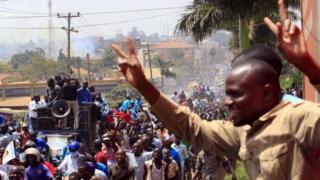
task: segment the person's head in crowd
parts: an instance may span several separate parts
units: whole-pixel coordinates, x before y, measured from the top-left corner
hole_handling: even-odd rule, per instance
[[[181,141],[181,139],[179,137],[175,136],[174,140],[176,145],[180,145]]]
[[[71,78],[68,76],[67,76],[64,81],[64,85],[70,85],[71,83]]]
[[[80,143],[76,141],[72,141],[69,145],[68,147],[70,152],[77,152],[78,151],[80,147]]]
[[[78,172],[72,172],[69,176],[69,180],[81,180],[82,178],[81,179],[81,174]]]
[[[166,138],[163,143],[163,146],[166,148],[170,148],[172,144],[172,140],[170,138]]]
[[[93,86],[91,86],[88,88],[90,92],[94,93],[95,91],[95,87]]]
[[[0,125],[0,134],[4,134],[8,133],[9,127],[7,123],[4,123]]]
[[[88,156],[84,155],[85,156],[80,156],[77,162],[78,167],[78,171],[80,174],[82,178],[82,179],[87,180],[89,180],[94,174],[94,173],[96,166],[92,159]]]
[[[59,74],[61,75],[56,75],[54,78],[55,81],[58,86],[62,87],[64,82],[65,75],[62,73]]]
[[[22,166],[12,166],[12,169],[11,167],[8,173],[8,176],[10,180],[23,180],[24,178],[24,174],[25,168]]]
[[[158,148],[155,148],[153,152],[153,157],[155,161],[161,161],[163,159],[162,150]]]
[[[143,151],[144,147],[143,148],[143,143],[140,141],[141,142],[137,141],[132,147],[132,151],[134,155],[134,156],[139,157]]]
[[[97,94],[96,92],[95,99],[96,101],[101,102],[103,101],[101,100],[103,100],[100,92],[98,92]]]
[[[67,141],[69,145],[73,140],[74,142],[76,135],[72,134],[71,134],[67,137]]]
[[[24,153],[25,153],[26,160],[28,164],[32,167],[35,167],[39,165],[40,161],[40,152],[35,148],[30,148],[26,149]]]
[[[32,131],[32,133],[31,131],[29,136],[30,138],[29,139],[34,142],[36,143],[37,136],[37,132],[36,131]]]
[[[146,134],[143,134],[142,139],[141,139],[144,145],[145,146],[149,146],[147,145],[151,144],[152,140],[152,138]]]
[[[36,143],[34,141],[28,140],[25,144],[24,148],[25,150],[29,148],[36,148]]]
[[[87,89],[88,87],[88,81],[84,80],[86,81],[83,81],[82,87],[83,89]]]
[[[116,160],[119,166],[122,166],[127,164],[127,161],[128,159],[125,151],[121,149],[119,149],[116,154]]]
[[[33,100],[34,98],[34,100],[37,104],[40,100],[40,95],[39,94],[35,94]]]
[[[112,141],[110,137],[109,136],[105,136],[104,138],[103,136],[103,144],[104,146],[109,148],[112,147]]]
[[[94,148],[96,152],[100,152],[102,147],[102,143],[101,139],[95,139],[94,142]]]
[[[52,88],[55,87],[55,81],[53,77],[50,77],[47,81],[47,83],[48,87]]]
[[[164,148],[163,151],[163,157],[164,161],[166,161],[170,159],[170,149],[168,148]]]
[[[83,155],[87,154],[87,149],[84,143],[80,143],[79,142],[80,146],[78,150],[79,153]]]
[[[46,135],[41,135],[41,139],[45,142],[47,143],[48,141],[48,136]]]
[[[125,121],[120,121],[118,127],[118,129],[122,130],[126,128],[127,124]]]
[[[5,147],[1,147],[0,150],[0,162],[2,165],[2,161],[3,155],[5,151]]]
[[[153,137],[154,134],[153,129],[152,127],[147,127],[146,130],[146,135],[150,136],[148,137]]]
[[[277,105],[280,101],[281,94],[281,90],[279,80],[279,75],[276,71],[271,65],[264,61],[260,60],[253,60],[236,65],[232,68],[229,74],[226,79],[225,84],[225,88],[226,96],[225,103],[228,107],[230,113],[229,118],[235,126],[241,126],[247,124],[251,125],[254,121]],[[246,57],[246,53],[241,55],[242,56]]]
[[[159,128],[161,131],[165,130],[165,126],[161,123],[159,124]]]
[[[73,84],[77,87],[79,88],[80,87],[80,83],[79,79],[74,79],[74,80]]]

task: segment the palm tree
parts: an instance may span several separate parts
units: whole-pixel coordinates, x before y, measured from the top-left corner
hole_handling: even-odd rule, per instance
[[[240,48],[246,48],[250,47],[250,41],[254,36],[255,27],[263,23],[263,17],[269,16],[275,19],[277,18],[278,8],[277,0],[194,0],[192,5],[186,7],[187,12],[182,15],[176,26],[176,30],[180,31],[184,34],[188,35],[191,34],[198,43],[212,34],[212,32],[219,30],[227,30],[232,31],[236,30],[238,34],[238,39]],[[298,8],[300,3],[299,0],[288,0],[286,5],[293,9]],[[294,15],[294,11],[290,11],[289,15]]]
[[[164,88],[164,77],[169,77],[176,78],[176,74],[170,69],[174,66],[174,63],[170,61],[167,61],[163,60],[160,56],[156,56],[158,57],[155,57],[155,59],[158,63],[160,68],[161,78],[161,82],[163,90]]]

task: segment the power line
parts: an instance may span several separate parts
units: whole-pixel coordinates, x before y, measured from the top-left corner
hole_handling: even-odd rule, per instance
[[[168,7],[166,8],[160,8],[144,9],[128,10],[110,11],[100,12],[96,12],[82,13],[82,15],[94,15],[109,14],[126,13],[142,12],[157,11],[166,10],[177,9],[181,9],[185,7]],[[12,16],[0,17],[0,19],[20,19],[37,18],[42,18],[51,17],[47,15],[44,15],[48,13],[30,13],[33,14],[38,14],[40,15],[20,16]],[[27,12],[29,11],[26,11],[22,10],[22,12]],[[51,13],[54,14],[58,14],[56,13]],[[0,9],[2,8],[4,7],[0,7]],[[13,13],[15,12],[11,12],[9,13]],[[17,8],[16,10],[18,11]],[[10,9],[12,9],[11,7]]]
[[[110,22],[95,24],[91,24],[87,25],[77,26],[77,28],[91,27],[98,26],[102,26],[116,24],[128,22],[140,21],[141,20],[151,19],[164,16],[169,15],[175,14],[179,12],[172,12],[174,13],[170,13],[157,15],[146,17],[133,19],[118,21]]]
[[[48,30],[48,27],[14,27],[4,26],[0,26],[0,29],[15,29],[19,30],[19,29],[23,30],[28,29],[38,29],[39,30],[43,29],[44,30]],[[61,27],[52,27],[52,29],[61,29]]]
[[[166,10],[177,9],[181,9],[186,7],[167,7],[165,8],[160,8],[144,9],[128,10],[111,11],[99,12],[83,13],[81,14],[85,15],[91,15],[106,14],[124,13],[140,12],[155,11]]]
[[[101,26],[117,24],[121,23],[130,22],[138,21],[143,20],[151,19],[160,17],[175,14],[180,12],[171,12],[173,13],[160,14],[152,16],[145,17],[133,19],[124,20],[120,21],[109,22],[105,23],[94,24],[90,24],[78,26],[75,27],[79,28],[83,28],[90,27]],[[23,30],[28,29],[42,29],[46,30],[49,28],[47,27],[16,27],[4,26],[0,26],[0,29],[19,29]],[[61,27],[52,27],[52,29],[61,29]]]

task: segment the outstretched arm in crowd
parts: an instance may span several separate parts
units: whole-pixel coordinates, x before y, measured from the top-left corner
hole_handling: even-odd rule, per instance
[[[316,60],[312,58],[308,52],[307,47],[306,41],[302,31],[294,24],[290,22],[285,5],[284,0],[278,0],[280,17],[281,21],[276,23],[272,22],[267,16],[264,20],[267,25],[270,29],[277,37],[277,43],[278,47],[286,59],[300,70],[307,76],[319,93],[320,91],[320,65],[316,61]]]

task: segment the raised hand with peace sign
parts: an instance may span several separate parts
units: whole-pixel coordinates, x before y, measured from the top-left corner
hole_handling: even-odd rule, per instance
[[[306,41],[302,31],[294,24],[288,19],[287,11],[285,5],[284,0],[279,0],[278,3],[279,4],[280,22],[275,23],[267,17],[263,18],[265,22],[269,28],[277,37],[277,43],[278,47],[286,59],[295,66],[308,76],[311,81],[315,83],[320,83],[320,67],[314,59],[312,59],[308,52],[307,47]]]
[[[128,83],[140,91],[140,92],[146,99],[151,105],[156,102],[156,101],[160,95],[160,92],[149,82],[144,74],[143,70],[136,55],[133,45],[132,41],[129,37],[127,41],[128,43],[128,54],[127,54],[117,45],[113,44],[112,46],[113,50],[117,53],[118,57],[118,63],[120,70],[127,81]]]

